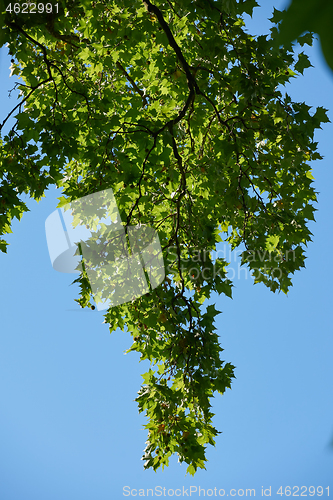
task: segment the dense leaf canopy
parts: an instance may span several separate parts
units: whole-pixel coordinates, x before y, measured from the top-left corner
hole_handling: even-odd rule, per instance
[[[222,350],[213,322],[218,312],[214,305],[204,305],[213,292],[231,296],[232,284],[226,275],[227,261],[212,254],[219,242],[224,241],[241,250],[241,262],[252,270],[256,283],[263,282],[270,290],[287,292],[294,272],[304,266],[304,252],[311,235],[306,223],[313,219],[316,196],[309,161],[319,159],[314,133],[327,118],[324,107],[312,112],[305,103],[295,103],[283,90],[283,86],[310,64],[304,52],[295,57],[291,44],[278,49],[273,48],[280,15],[276,10],[270,36],[252,37],[244,28],[243,14],[251,14],[256,0],[153,0],[84,0],[57,4],[59,11],[26,14],[11,12],[2,1],[3,20],[0,38],[1,44],[7,43],[12,57],[12,75],[18,75],[19,103],[2,123],[14,117],[14,126],[2,139],[0,173],[0,225],[2,235],[9,232],[12,217],[20,218],[26,207],[21,198],[22,192],[39,201],[51,184],[62,188],[59,206],[95,192],[112,188],[125,227],[147,225],[158,231],[167,275],[162,284],[138,299],[108,309],[104,318],[112,330],[128,328],[134,339],[131,349],[152,363],[137,397],[139,410],[146,412],[148,436],[144,457],[146,469],[167,465],[169,457],[175,453],[187,464],[189,474],[204,466],[206,444],[213,444],[218,432],[213,425],[210,400],[215,392],[224,393],[234,377],[234,365],[221,359]],[[91,288],[84,268],[78,279],[82,291],[78,301],[84,307],[91,305]],[[298,39],[302,45],[313,43],[309,34]],[[1,239],[1,250],[6,251],[6,241]]]

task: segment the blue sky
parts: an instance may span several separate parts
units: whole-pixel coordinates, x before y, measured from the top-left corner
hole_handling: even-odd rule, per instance
[[[316,189],[319,193],[315,223],[310,224],[314,239],[308,248],[306,269],[297,272],[288,296],[273,294],[262,285],[255,285],[245,272],[236,280],[232,300],[223,296],[215,298],[217,309],[223,311],[217,322],[224,358],[236,366],[236,377],[231,390],[213,400],[214,423],[222,433],[207,451],[207,470],[198,472],[194,477],[185,476],[186,464],[180,465],[175,457],[164,471],[144,471],[140,458],[145,445],[144,415],[139,415],[134,399],[141,385],[141,374],[147,368],[136,353],[123,354],[131,344],[129,334],[118,331],[110,335],[102,311],[80,310],[74,300],[78,295],[78,286],[70,285],[76,275],[56,273],[51,266],[44,230],[45,220],[56,207],[59,194],[54,188],[38,203],[29,201],[30,212],[14,223],[7,254],[0,254],[1,304],[0,333],[0,500],[102,500],[127,498],[124,494],[132,490],[129,498],[159,486],[153,496],[187,495],[196,498],[202,497],[215,496],[223,489],[226,496],[246,496],[246,489],[255,489],[257,498],[271,486],[271,498],[282,498],[277,492],[279,487],[295,487],[291,492],[310,496],[309,486],[324,487],[324,498],[333,493],[333,400],[332,269],[330,259],[332,244],[332,187],[333,183],[331,142],[333,125],[328,123],[315,136],[324,159],[313,164]],[[308,52],[314,68],[310,68],[286,89],[295,101],[303,101],[314,107],[321,105],[329,109],[329,117],[333,122],[333,74],[325,65],[317,43]],[[16,101],[16,97],[6,98],[15,78],[8,79],[10,62],[5,49],[0,49],[1,122]],[[267,21],[274,7],[281,8],[286,2],[263,0],[264,7],[257,8],[248,28],[255,34],[267,33],[270,25]]]

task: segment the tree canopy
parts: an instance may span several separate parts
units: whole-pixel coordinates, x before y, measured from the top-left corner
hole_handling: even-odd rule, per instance
[[[292,273],[304,266],[306,244],[312,239],[307,222],[314,219],[316,195],[309,162],[321,158],[314,137],[315,130],[328,121],[325,108],[319,107],[313,113],[305,102],[294,102],[282,87],[311,64],[303,50],[296,56],[291,43],[277,48],[275,42],[282,13],[274,11],[270,35],[253,36],[245,30],[244,15],[252,13],[256,0],[95,0],[49,3],[50,8],[32,12],[30,4],[10,4],[1,0],[2,22],[0,43],[7,43],[12,59],[11,74],[21,78],[14,85],[20,92],[18,103],[2,123],[14,118],[14,124],[1,141],[0,219],[1,235],[10,232],[11,219],[19,219],[27,208],[22,199],[23,192],[38,201],[51,185],[62,188],[59,207],[96,192],[112,188],[124,229],[149,226],[158,232],[164,260],[165,278],[161,284],[141,297],[109,308],[104,316],[111,333],[118,328],[130,331],[134,342],[129,351],[141,352],[141,359],[151,361],[151,369],[143,375],[143,384],[136,399],[140,412],[146,413],[148,437],[144,454],[145,468],[167,466],[171,455],[178,454],[179,461],[187,463],[190,475],[205,467],[207,443],[214,445],[218,431],[214,426],[211,399],[216,391],[222,394],[231,386],[235,367],[222,359],[222,348],[213,322],[219,312],[213,304],[205,303],[214,292],[232,297],[232,282],[227,276],[227,260],[212,255],[219,242],[224,241],[241,250],[241,264],[251,269],[256,283],[263,283],[272,291],[289,291]],[[91,307],[92,290],[84,264],[77,281],[81,290],[78,302],[83,307]],[[312,45],[312,35],[308,33],[297,38],[300,45]],[[2,238],[0,249],[6,251],[6,241]],[[22,13],[23,5],[27,5],[27,13]]]

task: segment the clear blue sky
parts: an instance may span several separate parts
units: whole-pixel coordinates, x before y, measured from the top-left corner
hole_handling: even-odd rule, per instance
[[[332,237],[332,124],[325,124],[316,137],[323,160],[313,164],[316,188],[319,194],[315,223],[310,223],[314,241],[308,247],[306,268],[296,273],[289,296],[273,294],[262,285],[254,285],[249,277],[236,278],[233,299],[216,296],[216,308],[222,311],[217,324],[225,359],[236,365],[236,378],[230,391],[214,400],[215,424],[223,433],[218,437],[216,448],[208,447],[207,471],[200,471],[193,477],[185,476],[186,466],[178,464],[176,456],[168,469],[156,472],[143,470],[142,452],[146,441],[145,416],[139,414],[134,399],[141,384],[141,374],[146,368],[135,353],[123,355],[131,344],[130,335],[119,331],[110,335],[101,311],[79,310],[74,300],[79,295],[76,285],[70,286],[76,275],[56,273],[51,266],[46,243],[44,226],[46,217],[56,208],[58,192],[52,188],[40,203],[29,202],[30,213],[25,214],[21,222],[14,222],[8,253],[0,255],[1,303],[0,332],[0,500],[104,500],[125,498],[123,487],[127,486],[147,495],[147,488],[163,487],[154,491],[154,497],[181,493],[199,499],[199,487],[205,490],[207,496],[224,489],[226,495],[239,497],[248,488],[255,488],[257,498],[262,496],[262,490],[271,487],[271,499],[285,498],[277,494],[278,487],[300,487],[323,486],[326,499],[328,486],[333,497],[333,400],[332,268],[331,263]],[[293,99],[329,109],[329,117],[333,121],[333,73],[326,67],[317,44],[308,52],[314,66],[287,88]],[[17,77],[8,78],[10,61],[4,48],[0,50],[1,78],[1,121],[16,102],[16,97],[6,98]],[[267,21],[274,7],[281,8],[286,2],[261,0],[264,6],[256,9],[248,28],[255,34],[267,33],[270,25]]]

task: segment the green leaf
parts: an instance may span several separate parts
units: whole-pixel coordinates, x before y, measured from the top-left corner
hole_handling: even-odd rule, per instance
[[[281,23],[279,33],[276,39],[276,45],[287,45],[301,36],[305,32],[313,32],[319,34],[322,49],[325,59],[332,70],[333,68],[333,57],[331,48],[333,43],[333,33],[331,27],[331,21],[333,17],[333,2],[325,0],[293,0],[284,15]]]
[[[303,74],[304,70],[305,69],[312,66],[307,55],[302,52],[298,55],[298,60],[296,64],[295,65],[295,70],[302,74]]]

